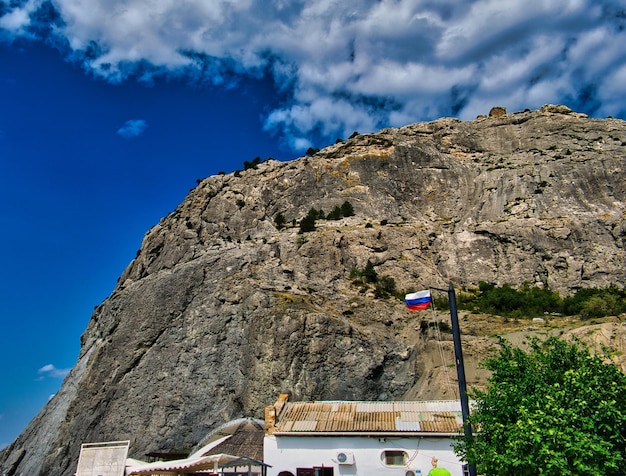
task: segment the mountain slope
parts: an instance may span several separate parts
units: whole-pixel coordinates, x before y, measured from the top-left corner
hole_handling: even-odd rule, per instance
[[[441,346],[449,356],[450,342],[440,343],[422,320],[434,318],[430,312],[409,314],[399,299],[377,299],[372,289],[355,284],[350,273],[372,262],[378,275],[392,277],[399,289],[476,285],[480,280],[517,285],[526,282],[547,285],[563,294],[577,288],[625,283],[626,122],[616,119],[590,119],[560,106],[546,106],[539,110],[463,122],[449,118],[355,137],[324,149],[315,155],[285,163],[269,161],[239,173],[207,177],[176,209],[147,233],[137,256],[123,273],[113,294],[97,307],[82,338],[79,360],[60,390],[18,439],[0,454],[1,470],[7,474],[73,474],[81,442],[131,439],[131,456],[142,458],[146,452],[191,448],[213,427],[239,416],[262,417],[262,410],[282,391],[292,391],[298,399],[345,399],[380,400],[453,397],[432,357]],[[302,219],[312,207],[327,213],[347,200],[352,204],[356,215],[338,220],[317,220],[317,230],[299,235],[297,226],[277,229],[273,218],[281,212],[289,223]],[[476,330],[478,316],[463,318],[470,381],[485,381],[475,364],[490,347],[489,338]],[[605,324],[622,330],[620,322]]]

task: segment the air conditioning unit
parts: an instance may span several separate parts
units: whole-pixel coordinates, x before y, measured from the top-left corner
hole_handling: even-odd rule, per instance
[[[336,453],[336,461],[341,465],[353,465],[354,463],[354,456],[351,452],[341,451]]]

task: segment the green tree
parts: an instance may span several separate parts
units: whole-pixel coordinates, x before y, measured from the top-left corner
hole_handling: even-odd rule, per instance
[[[299,233],[302,233],[314,231],[316,229],[315,224],[318,214],[317,210],[311,208],[308,213],[300,222],[300,228]]]
[[[280,212],[275,216],[274,221],[274,222],[276,226],[279,230],[283,228],[285,226],[286,222],[285,216],[281,213]]]
[[[257,167],[261,162],[261,158],[257,156],[256,158],[251,161],[244,161],[244,170],[255,169],[257,169]]]
[[[559,293],[551,290],[547,286],[541,287],[533,286],[531,287],[529,283],[525,283],[521,288],[520,293],[523,298],[524,304],[521,309],[524,314],[530,316],[538,316],[548,312],[558,312],[561,308],[562,301]]]
[[[501,339],[499,355],[486,360],[484,366],[492,372],[487,388],[483,391],[474,391],[475,404],[469,420],[476,431],[471,439],[460,438],[453,446],[461,458],[476,465],[479,473],[491,475],[579,475],[616,476],[626,474],[626,376],[605,358],[592,354],[578,343],[570,343],[553,337],[544,341],[532,340],[528,351],[513,347],[509,342]]]
[[[323,214],[324,214],[323,210],[316,210],[315,208],[311,208],[308,213],[310,215],[316,220],[325,218],[324,217]]]
[[[349,201],[345,201],[341,206],[341,213],[344,217],[348,217],[353,216],[355,215],[353,206]]]
[[[362,272],[362,275],[366,282],[372,283],[376,283],[378,280],[378,276],[374,268],[374,267],[373,263],[369,260],[368,260],[364,269]]]
[[[559,312],[562,308],[562,301],[558,292],[551,291],[548,287],[540,287],[532,286],[528,283],[524,283],[520,289],[516,290],[508,284],[498,287],[493,284],[480,281],[478,292],[462,293],[459,300],[459,306],[463,309],[478,310],[483,312],[505,316],[525,316],[529,317],[541,315],[547,312]]]
[[[493,314],[504,315],[514,310],[520,309],[524,304],[523,296],[514,289],[508,284],[505,283],[502,287],[494,287],[487,290],[483,291],[479,299],[480,307],[485,311]]]
[[[381,276],[377,281],[375,287],[375,297],[380,298],[385,298],[396,293],[396,284],[394,278],[387,276]]]
[[[341,208],[339,206],[335,206],[332,210],[332,211],[328,213],[327,218],[327,219],[332,220],[339,220],[342,216]]]
[[[562,308],[562,312],[568,315],[580,314],[584,318],[601,317],[607,315],[617,315],[626,311],[626,289],[622,289],[613,284],[606,288],[584,288],[577,290],[573,296],[569,296],[563,299]]]

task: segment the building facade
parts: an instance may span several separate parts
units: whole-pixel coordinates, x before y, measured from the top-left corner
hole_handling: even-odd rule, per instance
[[[464,466],[455,454],[451,445],[454,437],[458,436],[462,426],[460,401],[389,402],[289,402],[287,394],[282,394],[274,405],[265,409],[264,462],[269,465],[268,476],[426,476],[432,467],[431,460],[436,457],[439,466],[448,469],[453,476],[464,476]]]

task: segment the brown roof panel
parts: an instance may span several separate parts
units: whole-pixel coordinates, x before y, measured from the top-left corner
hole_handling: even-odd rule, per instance
[[[264,428],[254,422],[245,421],[238,426],[230,437],[217,445],[210,449],[210,454],[218,454],[222,453],[239,456],[243,456],[263,460],[263,448]]]
[[[275,432],[292,433],[305,432],[309,433],[324,432],[408,432],[453,433],[463,427],[459,401],[429,401],[425,402],[288,402],[278,417]]]

